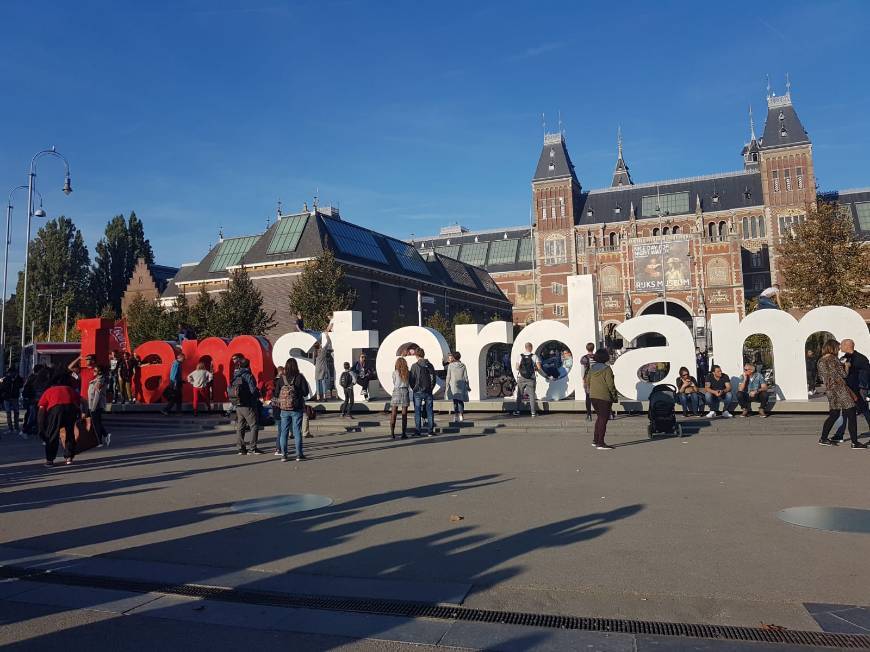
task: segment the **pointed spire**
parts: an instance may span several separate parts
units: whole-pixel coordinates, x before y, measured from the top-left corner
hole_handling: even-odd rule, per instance
[[[756,140],[755,128],[754,127],[754,122],[751,103],[749,106],[750,136],[750,142]]]
[[[790,95],[790,88],[791,86],[789,74],[787,71],[786,76],[786,95]]]
[[[771,96],[771,87],[770,78],[769,74],[766,75],[767,83],[766,87],[767,89],[767,98],[769,99]]]
[[[613,175],[611,187],[617,187],[634,184],[630,176],[629,169],[623,158],[623,151],[621,130],[621,126],[618,126],[617,137],[617,152],[618,156]]]
[[[218,241],[221,242],[223,242],[224,238],[223,230],[222,226],[220,227],[219,228]]]
[[[617,136],[618,146],[618,159],[622,159],[623,157],[622,141],[621,130],[621,124],[618,128]]]

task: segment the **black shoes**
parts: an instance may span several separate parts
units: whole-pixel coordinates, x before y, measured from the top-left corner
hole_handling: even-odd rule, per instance
[[[239,455],[247,455],[248,453],[247,449],[241,448],[243,449],[239,449],[237,453]]]
[[[851,448],[854,449],[867,449],[869,444],[861,442],[851,443]]]
[[[264,454],[266,453],[262,450],[256,447],[255,447],[251,449],[250,453],[260,455]]]
[[[818,442],[819,445],[824,446],[836,446],[837,444],[838,443],[829,439],[820,439]]]

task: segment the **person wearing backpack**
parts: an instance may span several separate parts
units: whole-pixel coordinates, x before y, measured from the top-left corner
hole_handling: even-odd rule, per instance
[[[289,461],[288,443],[291,427],[295,445],[297,462],[307,459],[303,453],[303,417],[305,410],[305,398],[310,392],[310,388],[305,378],[299,371],[297,361],[293,358],[289,358],[285,363],[283,375],[276,381],[276,390],[280,412],[279,445],[283,462]]]
[[[518,417],[521,413],[521,409],[524,394],[528,394],[531,416],[536,418],[536,373],[543,373],[540,358],[533,351],[533,345],[528,342],[525,345],[525,353],[521,354],[520,359],[516,366],[517,374],[517,385],[516,408],[513,414]]]
[[[416,354],[417,360],[409,370],[409,386],[412,392],[414,406],[415,436],[421,436],[422,409],[425,409],[428,420],[427,436],[433,436],[435,425],[434,421],[433,398],[436,377],[434,368],[430,362],[425,359],[425,354],[423,348],[416,348]]]
[[[344,362],[343,366],[344,370],[339,379],[339,385],[342,387],[344,395],[344,401],[341,406],[339,414],[343,417],[353,418],[352,413],[354,398],[353,386],[355,381],[354,375],[351,371],[351,367],[349,362]]]
[[[264,454],[257,446],[259,429],[260,394],[255,380],[250,370],[250,361],[244,358],[239,361],[238,366],[233,374],[228,393],[235,407],[236,415],[236,427],[238,455],[246,455],[248,450],[245,438],[245,429],[251,429],[251,441],[250,452],[254,454]]]

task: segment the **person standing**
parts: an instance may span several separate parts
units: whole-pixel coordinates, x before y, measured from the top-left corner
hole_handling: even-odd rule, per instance
[[[117,370],[120,394],[121,399],[121,403],[132,402],[132,379],[133,373],[132,358],[127,351],[121,353],[118,361]]]
[[[51,384],[43,393],[38,403],[38,414],[37,418],[39,431],[45,443],[46,467],[53,467],[60,442],[60,430],[64,431],[64,441],[66,450],[65,461],[67,465],[72,464],[75,453],[75,424],[80,414],[80,407],[81,398],[78,392],[71,387],[68,373],[64,371],[59,371],[52,377]]]
[[[248,428],[251,432],[250,453],[255,454],[263,454],[262,450],[257,447],[259,430],[260,394],[255,380],[250,370],[250,360],[242,358],[233,374],[231,385],[232,395],[235,399],[237,446],[239,455],[248,455],[248,450],[245,438],[245,433]]]
[[[409,371],[409,386],[413,395],[415,427],[415,436],[420,436],[422,432],[422,411],[425,409],[428,422],[427,427],[427,436],[433,436],[435,428],[433,402],[433,393],[436,382],[436,377],[434,367],[425,357],[425,351],[421,348],[416,348],[416,354],[417,360]]]
[[[513,414],[518,417],[521,413],[521,409],[523,401],[523,396],[527,393],[530,406],[531,417],[536,417],[536,374],[539,373],[543,374],[541,362],[538,356],[533,353],[533,345],[527,342],[525,345],[525,353],[521,353],[520,359],[516,366],[517,373],[516,402],[516,408]]]
[[[7,432],[11,434],[16,434],[21,435],[19,408],[20,408],[20,397],[23,385],[23,380],[16,370],[10,366],[0,380],[0,397],[2,397],[4,409],[6,413],[7,425]]]
[[[867,357],[855,349],[854,341],[850,339],[845,339],[840,343],[841,359],[847,372],[846,383],[852,393],[856,397],[855,404],[857,421],[857,415],[863,415],[870,429],[870,408],[867,403],[868,387],[870,387],[870,364]],[[846,426],[845,420],[838,429],[831,441],[842,441]]]
[[[448,400],[452,399],[454,408],[454,418],[455,422],[462,422],[464,418],[464,403],[469,399],[468,394],[469,384],[466,366],[461,361],[461,354],[457,351],[448,354],[448,365],[446,377],[446,392]]]
[[[209,386],[213,379],[213,375],[207,369],[204,361],[199,361],[195,370],[189,374],[187,380],[192,388],[193,410],[193,415],[197,417],[198,411],[198,406],[200,401],[205,402],[207,411],[210,412],[211,408],[208,391]]]
[[[592,404],[588,389],[587,376],[589,369],[593,361],[595,347],[594,343],[586,343],[586,352],[581,358],[580,362],[582,370],[583,386],[585,390],[586,397],[585,398],[586,420],[592,420],[593,416]]]
[[[742,409],[742,417],[749,417],[751,413],[751,403],[756,400],[759,404],[759,414],[766,419],[769,415],[766,410],[767,406],[767,393],[768,387],[763,375],[756,370],[756,366],[750,362],[744,365],[743,375],[740,378],[737,390],[737,396],[738,402]]]
[[[165,392],[168,399],[168,405],[161,412],[165,415],[169,415],[173,407],[177,407],[177,412],[181,414],[182,408],[183,389],[182,370],[182,366],[186,356],[182,353],[178,353],[175,360],[171,365],[168,379],[169,383]],[[122,360],[123,366],[119,365],[119,369],[129,368],[126,356]],[[121,381],[125,387],[129,388],[129,380]],[[123,390],[126,392],[130,390]]]
[[[328,400],[329,392],[331,381],[329,370],[329,358],[326,348],[319,342],[315,342],[313,351],[315,372],[316,389],[317,401],[324,401]],[[325,333],[324,337],[328,347],[329,338]]]
[[[818,371],[824,385],[829,405],[829,414],[823,424],[819,445],[838,445],[828,437],[831,430],[838,417],[842,416],[844,422],[848,425],[852,449],[867,449],[867,444],[858,441],[857,432],[856,398],[846,381],[847,371],[844,364],[838,360],[837,355],[840,344],[835,340],[829,340],[822,346],[822,355],[818,363]]]
[[[396,361],[392,375],[393,389],[390,403],[391,407],[390,420],[390,426],[391,438],[395,440],[395,429],[398,412],[400,408],[402,413],[401,439],[407,439],[407,415],[410,402],[409,383],[409,369],[406,361],[404,357],[398,357]]]
[[[612,450],[613,447],[605,443],[606,428],[612,412],[612,405],[617,402],[618,398],[612,367],[606,363],[610,360],[610,353],[605,349],[599,349],[594,355],[593,360],[587,375],[592,404],[596,414],[596,419],[594,431],[594,446],[599,450]]]
[[[815,392],[817,376],[817,365],[818,359],[815,353],[812,349],[807,349],[805,361],[806,367],[806,374],[808,390],[808,396],[810,397],[814,396]]]
[[[700,401],[700,392],[696,378],[690,375],[688,368],[681,367],[676,381],[677,395],[685,417],[696,415],[700,416],[701,412]]]
[[[358,359],[352,366],[351,370],[354,374],[356,383],[360,385],[364,401],[369,401],[369,396],[368,387],[373,375],[372,371],[367,361],[367,357],[365,353],[361,353]]]
[[[698,347],[696,347],[696,378],[703,381],[707,378],[709,371],[709,360],[707,352],[702,350]]]
[[[107,432],[103,422],[103,415],[106,405],[106,392],[108,384],[108,373],[103,367],[96,364],[96,358],[89,354],[86,358],[86,366],[92,370],[93,375],[88,385],[87,402],[91,425],[100,445],[107,447],[111,444],[111,434]]]
[[[279,447],[284,462],[289,461],[288,442],[291,429],[295,445],[295,458],[297,462],[307,459],[303,451],[303,416],[305,412],[305,397],[311,392],[305,377],[299,372],[297,360],[289,357],[284,366],[284,372],[277,383],[278,401],[280,412]]]
[[[344,361],[343,365],[344,369],[339,379],[339,384],[343,391],[344,399],[340,409],[340,416],[353,419],[352,413],[354,401],[354,392],[353,388],[354,382],[354,374],[351,370],[350,363]]]
[[[720,402],[724,409],[720,415],[725,418],[732,418],[732,414],[728,410],[730,398],[731,384],[729,377],[723,373],[720,365],[713,365],[712,370],[706,379],[704,392],[705,396],[705,400],[710,407],[710,411],[706,415],[707,418],[715,418],[719,413]]]

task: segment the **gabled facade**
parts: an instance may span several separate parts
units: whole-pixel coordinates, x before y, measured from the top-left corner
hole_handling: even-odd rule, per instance
[[[179,269],[161,265],[148,265],[144,258],[139,258],[134,269],[127,287],[122,297],[122,314],[126,312],[129,305],[137,296],[141,296],[148,300],[156,300],[163,293],[174,276],[178,273]]]

